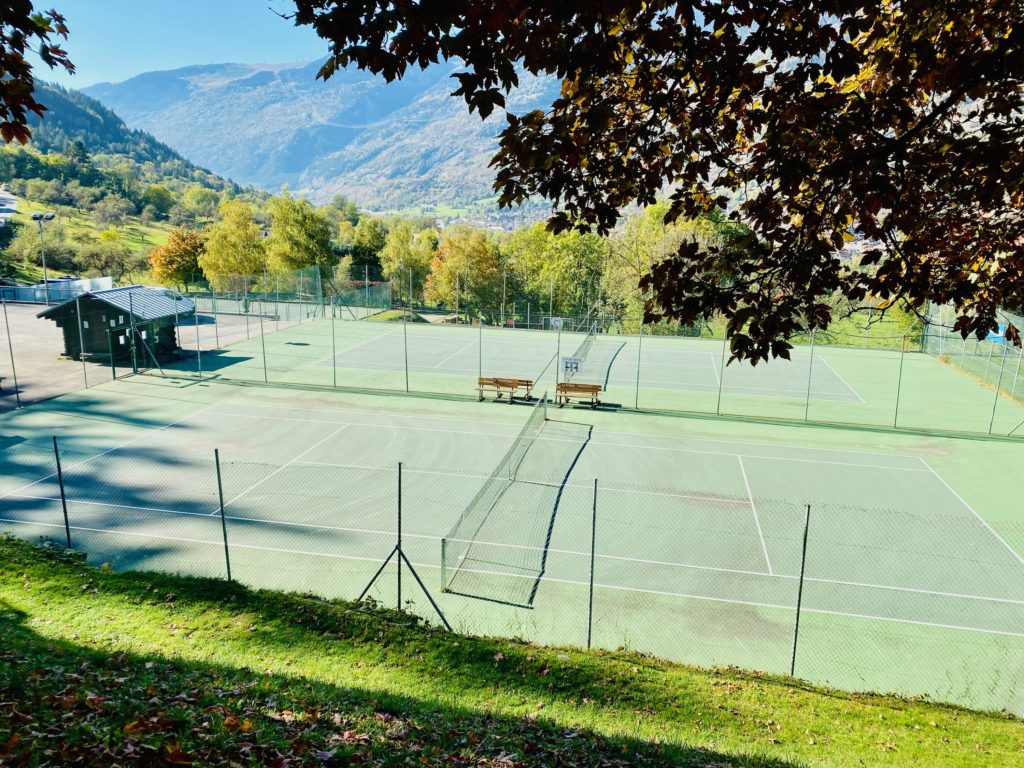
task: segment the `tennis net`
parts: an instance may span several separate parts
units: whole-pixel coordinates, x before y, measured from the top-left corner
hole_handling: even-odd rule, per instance
[[[596,339],[597,323],[595,322],[591,324],[585,337],[575,352],[573,357],[581,363],[585,360]],[[580,370],[566,370],[566,381],[570,380]]]
[[[519,468],[535,440],[539,437],[547,418],[547,394],[545,393],[533,408],[529,418],[506,453],[462,513],[442,541],[442,577],[445,590],[449,587],[459,568],[466,558],[476,536],[503,495],[516,479]]]

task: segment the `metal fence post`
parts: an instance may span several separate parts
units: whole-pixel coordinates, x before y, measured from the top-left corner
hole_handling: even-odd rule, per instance
[[[108,352],[112,375],[112,380],[116,380],[116,368],[114,360],[114,356],[112,339],[112,335],[110,329],[107,329],[108,343]]]
[[[642,342],[644,325],[643,318],[641,318],[638,337],[638,346],[637,369],[635,389],[635,401],[634,406],[637,411],[639,408],[639,396],[641,369],[642,351]]]
[[[597,496],[598,492],[598,481],[595,477],[594,484],[592,514],[592,528],[590,561],[588,608],[587,643],[587,650],[591,649],[592,643],[592,636],[594,584],[596,549]]]
[[[814,346],[816,333],[816,328],[813,328],[811,334],[811,342],[810,346],[807,388],[805,402],[805,409],[804,420],[807,421],[809,416],[809,405],[811,392],[813,363]]]
[[[265,383],[268,383],[267,360],[266,356],[265,337],[263,323],[263,316],[264,308],[261,300],[259,310],[259,324],[261,347],[262,361],[263,365],[264,379]]]
[[[211,283],[212,310],[215,329],[215,345],[218,349],[220,348],[219,335],[219,322],[217,316],[217,298],[215,289]],[[198,315],[197,317],[197,323],[198,321]]]
[[[0,303],[2,303],[5,322],[5,326],[7,334],[13,381],[17,407],[20,409],[22,406],[20,398],[20,392],[17,380],[15,360],[13,349],[13,342],[8,319],[6,299],[0,296]]]
[[[906,353],[906,333],[902,339],[902,345],[898,372],[898,376],[894,411],[893,428],[897,428],[899,406],[902,384],[902,375],[905,355]]]
[[[221,468],[219,457],[219,449],[214,449],[217,482],[219,502],[219,509],[222,526],[222,530],[227,578],[228,582],[232,581],[226,521],[223,489],[222,485]]]
[[[397,609],[400,614],[402,610],[402,513],[402,463],[398,462],[398,469],[397,508],[397,551],[399,555],[397,559]]]
[[[199,324],[199,315],[197,309],[194,308],[193,317],[196,330],[197,350],[197,371],[199,379],[202,380],[202,371],[201,350]]]
[[[718,384],[718,388],[716,408],[716,415],[720,415],[721,411],[721,402],[723,389],[723,385],[725,373],[725,359],[728,342],[728,332],[724,332],[723,347],[719,379]]]
[[[82,325],[82,320],[79,297],[76,296],[75,300],[76,314],[80,347],[80,360],[82,364],[83,377],[85,389],[89,387],[86,362],[85,360],[84,337]]]
[[[337,387],[337,362],[335,322],[334,302],[332,299],[331,332],[332,360],[332,383],[334,387]]]
[[[402,321],[403,333],[404,361],[405,379],[405,390],[407,394],[409,391],[409,367],[408,358],[407,319],[408,311],[403,308],[403,323]]]
[[[790,673],[790,677],[795,677],[795,669],[799,632],[802,603],[802,595],[804,583],[809,524],[811,508],[811,505],[806,505],[805,520],[802,545],[802,552],[795,621]]]
[[[1002,355],[1000,361],[1000,369],[995,389],[995,393],[988,431],[988,434],[991,435],[994,427],[994,421],[1000,396],[1001,384],[1005,367],[1006,353],[1007,349],[1004,341]]]
[[[53,445],[55,457],[58,482],[66,536],[66,545],[67,549],[71,549],[72,545],[65,489],[57,437],[55,434],[53,437]]]
[[[483,343],[483,325],[482,318],[478,318],[478,378],[482,378],[482,365]]]

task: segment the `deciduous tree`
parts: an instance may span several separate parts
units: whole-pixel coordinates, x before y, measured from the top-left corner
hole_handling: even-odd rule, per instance
[[[220,209],[221,220],[207,227],[205,251],[199,256],[199,264],[209,280],[219,287],[226,287],[232,277],[241,277],[245,286],[249,286],[249,277],[261,275],[264,269],[265,261],[262,232],[255,220],[256,212],[254,205],[238,200],[232,200],[223,204]]]
[[[190,281],[199,277],[199,260],[205,249],[205,239],[201,233],[184,228],[175,228],[169,233],[165,243],[156,247],[150,252],[149,259],[154,278],[159,281],[183,286],[187,293]]]
[[[27,51],[34,51],[43,62],[52,68],[61,67],[70,73],[75,70],[66,52],[60,47],[59,39],[69,37],[65,18],[54,10],[36,13],[30,0],[20,0],[16,2],[5,2],[0,9],[0,72],[3,76],[0,80],[0,135],[7,144],[15,140],[25,144],[32,135],[27,123],[30,112],[42,117],[47,108],[34,98],[35,81],[32,67],[26,58]]]
[[[266,209],[271,221],[269,235],[264,243],[268,268],[274,273],[314,266],[331,267],[337,261],[331,245],[331,223],[307,201],[293,199],[287,193],[269,199]]]
[[[561,80],[561,93],[547,110],[509,116],[494,162],[500,201],[507,206],[538,195],[554,203],[552,227],[611,230],[628,204],[651,205],[661,190],[672,190],[666,220],[695,219],[723,206],[750,228],[740,248],[702,250],[688,240],[644,278],[649,319],[672,318],[689,325],[719,313],[728,319],[733,355],[756,360],[789,353],[786,340],[806,328],[829,325],[840,295],[852,309],[878,299],[899,300],[921,313],[929,302],[954,303],[963,335],[995,329],[997,307],[1024,305],[1024,15],[1020,0],[629,0],[612,4],[598,0],[520,0],[417,3],[382,0],[296,0],[296,23],[310,25],[330,43],[331,55],[319,73],[325,78],[350,63],[392,79],[442,58],[462,60],[455,93],[484,117],[501,106],[523,71],[553,74]],[[858,266],[836,254],[845,242],[861,235],[873,244]]]

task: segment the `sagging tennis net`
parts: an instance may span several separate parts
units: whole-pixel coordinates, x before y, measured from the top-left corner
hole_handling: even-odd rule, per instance
[[[516,479],[519,468],[529,450],[542,431],[547,418],[547,394],[545,393],[533,407],[529,418],[506,453],[468,505],[463,511],[449,532],[442,540],[442,576],[444,589],[448,588],[466,558],[476,537],[501,497]]]
[[[585,360],[596,339],[597,323],[595,322],[591,324],[585,337],[575,352],[573,357],[581,363]],[[566,370],[565,374],[567,382],[580,370]]]

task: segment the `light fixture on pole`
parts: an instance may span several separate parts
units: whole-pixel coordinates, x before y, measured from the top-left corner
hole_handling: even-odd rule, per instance
[[[41,260],[43,271],[43,279],[45,300],[47,307],[50,304],[48,290],[48,275],[45,257],[45,252],[43,238],[43,221],[49,222],[55,218],[55,214],[49,212],[44,213],[34,213],[31,217],[33,221],[37,222],[39,231]]]

